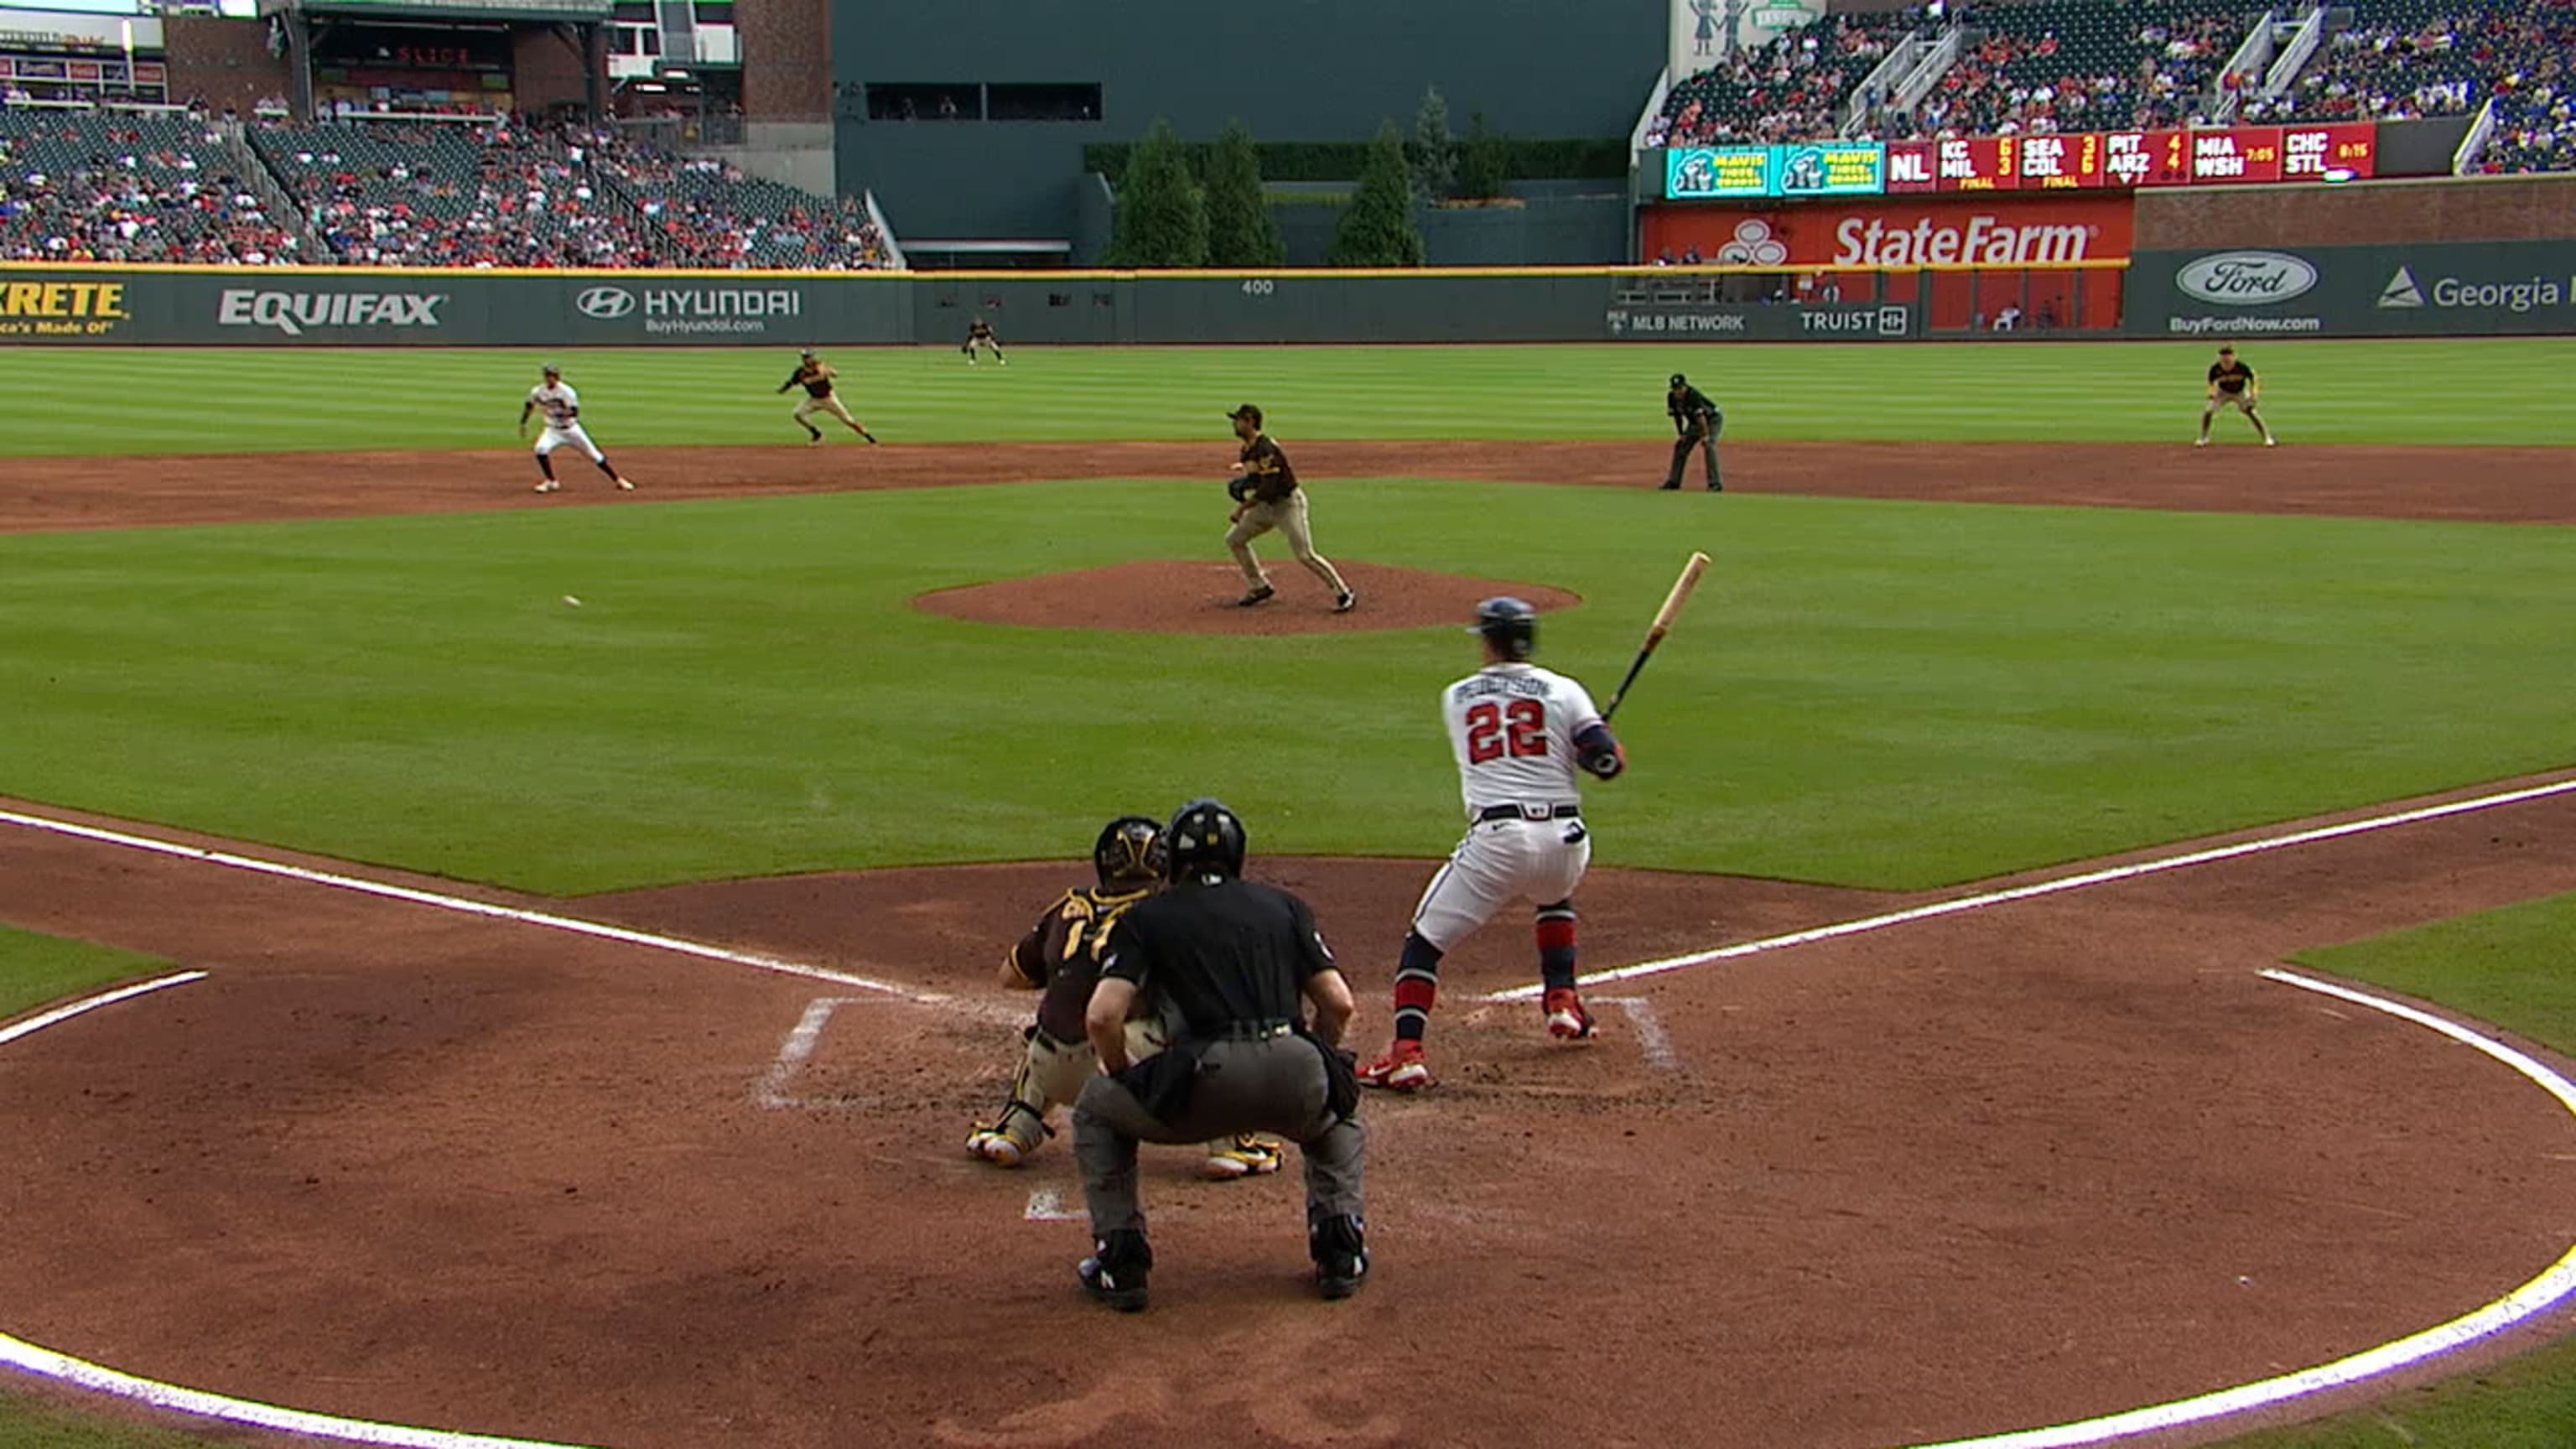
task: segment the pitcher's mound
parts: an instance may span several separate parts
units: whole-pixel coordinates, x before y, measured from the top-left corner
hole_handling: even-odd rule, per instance
[[[1336,615],[1325,587],[1293,560],[1268,564],[1275,598],[1250,608],[1236,606],[1245,589],[1239,571],[1223,561],[1142,560],[1103,568],[938,590],[918,597],[915,604],[932,612],[981,622],[1047,627],[1234,634],[1278,634],[1470,624],[1480,600],[1510,594],[1547,613],[1581,602],[1577,594],[1544,585],[1468,577],[1361,563],[1335,563],[1345,581],[1359,596],[1355,611]]]

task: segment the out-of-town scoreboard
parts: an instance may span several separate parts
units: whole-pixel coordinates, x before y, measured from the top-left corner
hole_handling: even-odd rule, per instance
[[[1676,147],[1667,151],[1666,199],[1684,200],[1955,192],[2127,189],[2164,186],[2366,179],[2376,174],[2376,124],[2333,124],[1951,138],[1887,143],[1860,141],[1779,145]]]

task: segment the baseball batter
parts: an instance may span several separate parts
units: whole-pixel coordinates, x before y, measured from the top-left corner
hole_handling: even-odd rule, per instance
[[[1404,1092],[1433,1084],[1423,1045],[1443,954],[1510,900],[1523,899],[1535,906],[1535,937],[1544,987],[1542,1006],[1546,1029],[1556,1039],[1575,1040],[1591,1036],[1595,1023],[1577,993],[1576,914],[1572,897],[1588,866],[1591,845],[1581,814],[1577,769],[1607,781],[1625,769],[1624,751],[1580,683],[1527,662],[1535,647],[1537,613],[1522,599],[1500,596],[1480,603],[1474,632],[1480,636],[1484,667],[1443,691],[1443,712],[1470,829],[1422,895],[1400,955],[1394,990],[1394,1041],[1385,1055],[1359,1071],[1363,1083]]]
[[[788,380],[776,390],[781,394],[801,386],[808,394],[793,410],[792,419],[809,434],[809,447],[823,443],[823,434],[808,421],[811,414],[822,413],[835,417],[872,445],[879,441],[866,427],[852,416],[836,395],[837,370],[820,360],[811,348],[801,351],[799,364]]]
[[[1070,1106],[1097,1069],[1097,1056],[1086,1035],[1085,1012],[1099,976],[1097,953],[1115,923],[1162,881],[1165,864],[1158,823],[1139,815],[1110,820],[1097,838],[1093,854],[1097,886],[1068,889],[1003,957],[1002,980],[1008,987],[1043,991],[1035,1021],[1021,1032],[1024,1049],[1009,1095],[994,1123],[977,1125],[966,1143],[970,1154],[1002,1167],[1018,1167],[1053,1131],[1046,1120],[1057,1106]],[[1281,1150],[1256,1136],[1248,1134],[1207,1141],[1201,1176],[1223,1180],[1274,1172],[1281,1166]],[[1141,1060],[1162,1050],[1165,1040],[1161,1022],[1146,1016],[1126,1023],[1129,1056]]]
[[[1334,613],[1350,612],[1356,605],[1356,596],[1332,564],[1313,549],[1306,496],[1281,448],[1264,430],[1262,409],[1247,402],[1228,415],[1242,447],[1227,488],[1235,503],[1225,541],[1248,585],[1237,605],[1248,608],[1270,600],[1276,594],[1251,549],[1251,540],[1274,528],[1284,533],[1293,555],[1334,593]]]
[[[970,366],[977,365],[979,349],[989,349],[998,365],[1007,366],[1007,359],[989,322],[980,316],[971,321],[962,350]]]
[[[534,491],[545,494],[559,491],[561,484],[554,471],[550,456],[559,447],[572,446],[584,454],[621,490],[631,491],[635,485],[618,473],[579,423],[579,400],[576,391],[562,381],[560,370],[552,364],[542,368],[542,382],[527,395],[518,423],[518,434],[524,441],[531,416],[542,412],[545,426],[532,451],[542,476]]]
[[[2207,373],[2207,399],[2201,419],[2196,447],[2207,447],[2213,418],[2218,412],[2231,407],[2239,410],[2261,435],[2265,446],[2277,446],[2277,440],[2255,410],[2261,389],[2253,370],[2237,359],[2233,346],[2222,345]]]

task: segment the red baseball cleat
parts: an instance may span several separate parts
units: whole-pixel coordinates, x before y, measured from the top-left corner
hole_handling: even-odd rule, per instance
[[[1433,1084],[1434,1079],[1419,1040],[1399,1039],[1393,1043],[1384,1055],[1359,1069],[1358,1078],[1364,1085],[1402,1092],[1418,1091]]]
[[[1572,988],[1549,989],[1544,995],[1543,1008],[1547,1028],[1551,1035],[1562,1040],[1578,1040],[1590,1037],[1594,1030],[1594,1018],[1582,1004],[1576,990]]]

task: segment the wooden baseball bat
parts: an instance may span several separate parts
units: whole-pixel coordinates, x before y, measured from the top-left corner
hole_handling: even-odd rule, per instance
[[[1605,724],[1617,709],[1649,658],[1669,631],[1709,565],[1711,559],[1704,553],[1694,550],[1656,613],[1644,640],[1625,676],[1603,710]]]

